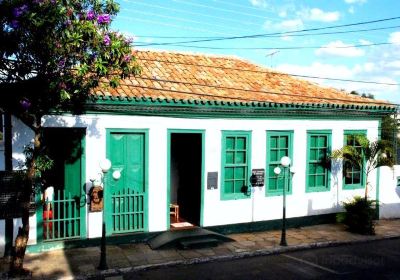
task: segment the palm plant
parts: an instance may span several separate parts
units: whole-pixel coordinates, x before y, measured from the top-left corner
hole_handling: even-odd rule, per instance
[[[347,163],[354,167],[358,168],[362,171],[365,176],[365,199],[369,198],[368,197],[368,188],[370,185],[369,176],[373,170],[382,166],[386,166],[391,167],[394,165],[395,161],[392,145],[390,141],[384,140],[371,141],[364,135],[354,135],[355,139],[359,146],[355,147],[350,145],[347,145],[340,149],[336,150],[332,152],[331,158],[336,159],[341,159],[345,164]]]
[[[357,135],[353,137],[357,146],[347,145],[341,149],[333,151],[331,158],[336,159],[342,159],[345,166],[349,166],[361,171],[365,177],[365,193],[364,198],[358,196],[354,197],[352,201],[344,202],[344,207],[346,211],[337,215],[337,220],[347,225],[349,230],[355,232],[363,234],[374,234],[374,223],[376,200],[368,199],[369,177],[372,171],[379,167],[384,166],[392,167],[395,162],[393,155],[393,146],[391,142],[386,140],[370,141],[363,135]]]

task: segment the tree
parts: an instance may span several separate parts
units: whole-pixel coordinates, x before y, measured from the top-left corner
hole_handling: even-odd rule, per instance
[[[131,51],[131,41],[121,34],[110,29],[111,22],[119,10],[118,5],[112,0],[1,0],[0,5],[0,88],[1,100],[0,109],[17,117],[32,129],[34,133],[33,146],[27,149],[26,176],[32,187],[43,171],[51,167],[51,161],[45,154],[41,144],[42,130],[42,117],[47,114],[59,111],[67,111],[80,114],[84,108],[84,103],[90,98],[92,89],[99,86],[116,86],[121,78],[131,74],[137,74],[140,70]],[[27,206],[23,210],[22,224],[17,237],[11,273],[24,273],[23,260],[29,234],[29,210]],[[33,188],[28,187],[27,192],[32,194]]]
[[[383,166],[387,166],[391,167],[395,164],[395,159],[393,154],[392,143],[386,140],[369,141],[367,137],[363,135],[355,135],[355,141],[359,144],[360,148],[356,148],[350,145],[347,145],[342,148],[338,150],[333,151],[331,157],[334,159],[342,159],[345,165],[347,163],[358,168],[362,171],[365,176],[365,180],[366,184],[365,189],[365,199],[368,200],[368,187],[370,184],[369,180],[369,176],[373,170],[379,167]]]

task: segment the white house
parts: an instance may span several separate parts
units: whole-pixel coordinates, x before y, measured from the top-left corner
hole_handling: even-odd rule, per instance
[[[271,227],[282,218],[282,189],[287,189],[287,215],[289,222],[296,225],[332,220],[333,214],[341,210],[341,202],[364,193],[365,177],[362,171],[350,166],[344,171],[341,163],[331,163],[327,155],[345,144],[357,145],[351,137],[362,133],[372,140],[379,139],[381,118],[396,111],[395,107],[386,102],[360,97],[305,81],[252,64],[239,58],[182,53],[141,51],[135,53],[142,68],[141,76],[128,78],[116,89],[99,87],[93,94],[95,100],[87,102],[85,114],[76,116],[68,113],[43,117],[44,141],[55,162],[54,170],[45,175],[47,192],[44,203],[31,218],[30,246],[27,250],[42,250],[90,240],[101,235],[102,214],[100,205],[91,205],[89,194],[93,181],[99,181],[101,173],[99,163],[105,158],[111,159],[111,169],[105,175],[104,205],[107,228],[107,235],[143,238],[144,234],[169,230],[180,221],[221,231],[252,230]],[[384,179],[378,169],[370,177],[370,196],[377,199],[390,197],[390,208],[380,216],[395,217],[400,204],[397,177],[400,171],[386,170]],[[31,141],[32,134],[18,119],[12,118],[12,157],[14,168],[24,159],[22,148]],[[283,156],[290,156],[292,169],[277,176],[273,171]],[[170,212],[172,204],[179,207],[179,221]],[[4,155],[0,155],[0,168],[4,168]],[[4,221],[0,225],[4,230]]]

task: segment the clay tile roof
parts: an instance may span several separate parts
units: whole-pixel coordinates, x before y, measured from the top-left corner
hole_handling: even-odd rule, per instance
[[[94,94],[100,97],[140,97],[166,99],[224,101],[255,102],[267,102],[291,104],[296,103],[329,104],[381,105],[390,105],[390,103],[362,97],[332,88],[329,88],[257,65],[236,57],[221,56],[163,51],[133,51],[143,72],[138,76],[132,76],[122,81],[120,86],[114,89],[101,87],[95,90]]]

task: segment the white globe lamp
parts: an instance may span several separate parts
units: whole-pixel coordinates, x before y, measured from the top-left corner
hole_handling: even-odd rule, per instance
[[[291,163],[291,159],[287,156],[285,156],[281,158],[280,162],[283,167],[289,167]]]
[[[277,175],[279,175],[281,172],[281,168],[279,167],[275,167],[274,169],[274,173]]]
[[[99,164],[101,169],[103,173],[107,173],[110,170],[111,166],[111,161],[109,159],[105,158],[106,159],[102,159]]]

